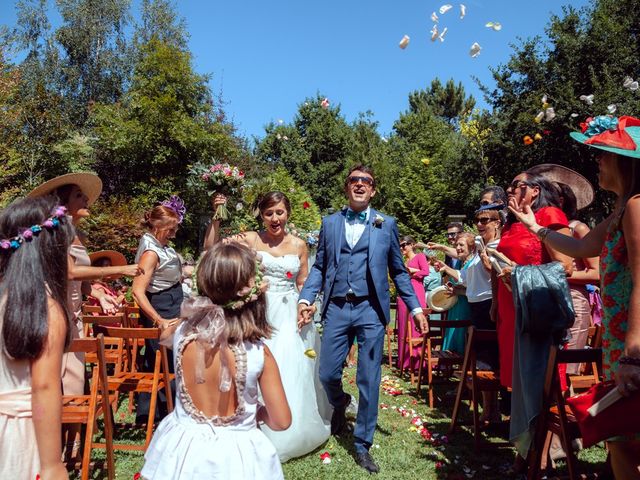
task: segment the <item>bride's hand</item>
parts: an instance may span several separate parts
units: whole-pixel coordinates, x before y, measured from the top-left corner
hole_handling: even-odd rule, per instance
[[[316,305],[307,305],[304,303],[299,303],[298,306],[298,320],[297,324],[299,332],[302,328],[302,327],[311,322],[314,315],[316,311]]]

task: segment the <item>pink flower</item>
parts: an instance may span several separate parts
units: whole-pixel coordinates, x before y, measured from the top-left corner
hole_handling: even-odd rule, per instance
[[[22,233],[22,237],[27,240],[32,238],[33,237],[33,233],[29,228]]]
[[[8,250],[11,246],[10,242],[7,240],[3,240],[1,241],[0,242],[0,248],[5,249],[3,250]]]
[[[202,175],[202,180],[207,181],[210,179],[210,175],[206,173]]]

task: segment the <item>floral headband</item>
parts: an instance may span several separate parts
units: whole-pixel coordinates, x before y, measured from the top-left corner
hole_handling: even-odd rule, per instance
[[[168,200],[161,202],[161,205],[166,207],[174,211],[178,215],[179,219],[178,223],[182,223],[182,222],[186,213],[186,208],[183,201],[180,197],[176,195],[172,195]]]
[[[67,208],[63,206],[58,206],[54,208],[52,215],[41,224],[33,225],[19,233],[15,237],[7,239],[0,239],[0,251],[10,253],[18,249],[24,242],[28,242],[32,240],[34,236],[38,236],[42,231],[43,229],[50,230],[58,228],[61,222],[66,217]]]
[[[235,295],[240,298],[236,300],[232,300],[221,306],[226,309],[239,309],[249,303],[256,301],[261,294],[265,293],[268,287],[268,282],[264,278],[264,269],[261,257],[257,254],[255,265],[255,276],[250,280],[248,285],[239,290]]]

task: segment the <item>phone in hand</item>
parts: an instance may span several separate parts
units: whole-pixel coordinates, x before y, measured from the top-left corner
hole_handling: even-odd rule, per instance
[[[476,235],[474,241],[476,250],[479,254],[479,252],[484,250],[485,249],[485,245],[483,240],[481,236],[478,235],[477,237]]]

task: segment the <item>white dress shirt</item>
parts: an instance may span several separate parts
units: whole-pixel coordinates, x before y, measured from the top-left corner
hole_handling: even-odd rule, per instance
[[[351,220],[348,219],[345,214],[345,232],[346,240],[349,246],[353,249],[360,239],[366,227],[367,220],[370,220],[370,206],[365,211],[366,217],[364,221],[360,220],[357,215]]]

